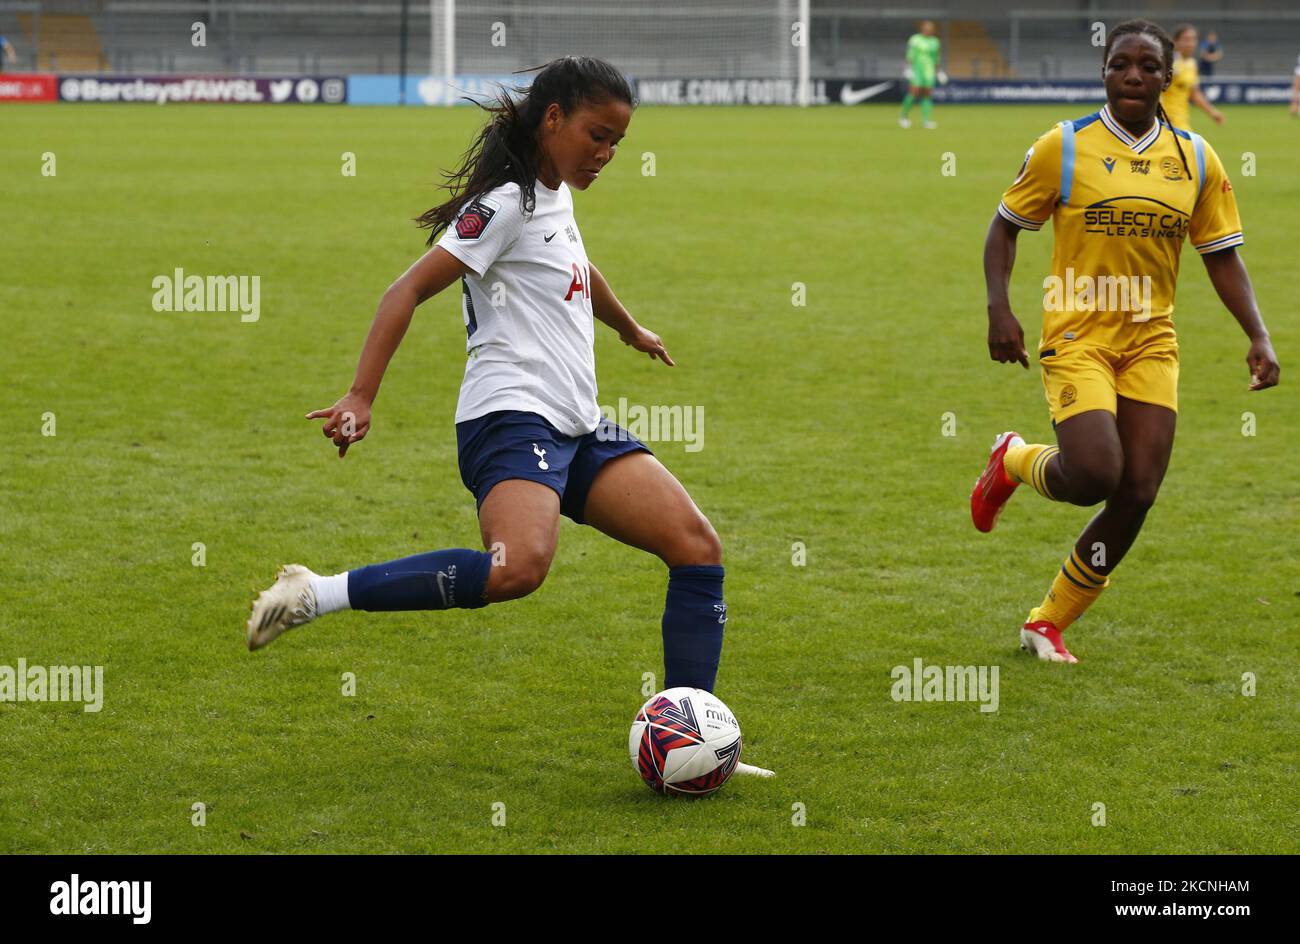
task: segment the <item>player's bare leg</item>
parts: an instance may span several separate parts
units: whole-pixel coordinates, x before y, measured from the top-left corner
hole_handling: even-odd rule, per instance
[[[996,438],[988,461],[971,494],[971,510],[973,523],[981,531],[991,531],[1016,488],[1031,481],[1037,490],[1044,484],[1051,499],[1090,507],[1108,498],[1117,488],[1123,468],[1123,450],[1114,415],[1105,410],[1084,411],[1057,425],[1058,448],[1038,448],[1038,459],[1020,470],[1021,479],[1014,478],[1009,471],[1015,464],[1025,465],[1023,458],[1012,463],[1006,452],[1024,446],[1024,440],[1014,431],[1004,432]]]
[[[717,571],[718,601],[713,607],[720,611],[717,623],[709,613],[696,620],[703,630],[712,622],[716,630],[725,619],[725,605],[720,598],[722,547],[716,531],[677,479],[652,454],[639,452],[622,456],[606,464],[594,480],[583,512],[587,523],[621,542],[656,555],[670,568],[668,612],[673,608],[674,582],[682,571]],[[736,767],[736,774],[764,777],[775,776],[771,770],[741,762]],[[671,660],[669,616],[665,615],[665,662]],[[715,666],[722,639],[719,631],[712,656]]]
[[[1083,506],[1092,506],[1109,498],[1119,485],[1124,465],[1124,451],[1115,416],[1106,410],[1089,410],[1056,424],[1056,433],[1060,453],[1046,465],[1046,483],[1052,496],[1057,500]]]
[[[246,627],[248,648],[260,649],[285,632],[337,609],[390,610],[442,609],[451,606],[476,606],[518,598],[534,591],[544,581],[554,554],[558,533],[559,499],[553,489],[534,481],[507,480],[494,487],[480,508],[480,525],[487,553],[458,549],[429,552],[325,578],[296,563],[282,568],[274,584],[255,599]]]
[[[1052,460],[1048,475],[1050,486],[1061,491],[1059,496],[1081,505],[1104,499],[1105,506],[1084,529],[1043,604],[1033,609],[1021,631],[1021,645],[1047,661],[1078,662],[1062,641],[1061,632],[1082,613],[1109,583],[1109,576],[1135,541],[1168,467],[1177,415],[1167,408],[1118,397],[1115,417],[1105,411],[1089,411],[1058,424],[1059,455]],[[1114,452],[1118,444],[1118,475]]]
[[[621,456],[604,465],[593,481],[583,514],[588,524],[621,542],[653,554],[670,567],[697,565],[716,565],[721,563],[721,543],[715,530],[678,481],[654,456],[644,451]]]
[[[493,603],[520,598],[536,590],[544,581],[555,553],[559,533],[560,500],[558,494],[547,485],[525,479],[509,479],[493,487],[479,508],[479,521],[484,548],[495,556],[483,594],[489,603]]]
[[[1122,445],[1123,467],[1118,485],[1082,533],[1075,545],[1076,553],[1100,574],[1107,575],[1119,564],[1134,543],[1149,511],[1155,501],[1170,461],[1176,424],[1176,413],[1164,407],[1118,397],[1116,427]]]

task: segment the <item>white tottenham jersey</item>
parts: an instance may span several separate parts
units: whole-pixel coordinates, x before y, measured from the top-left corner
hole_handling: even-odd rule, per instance
[[[521,210],[519,185],[504,184],[466,206],[437,243],[473,270],[463,278],[463,312],[467,333],[468,358],[456,413],[457,424],[501,409],[539,413],[566,436],[577,437],[593,432],[599,419],[594,361],[594,330],[589,263],[574,217],[570,190],[563,182],[557,191],[535,182],[535,212],[529,217]]]

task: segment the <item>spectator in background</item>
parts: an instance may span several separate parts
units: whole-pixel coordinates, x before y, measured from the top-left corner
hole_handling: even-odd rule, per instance
[[[16,55],[14,49],[5,36],[0,35],[0,72],[5,71],[6,65],[13,64],[16,60]]]
[[[1199,70],[1201,75],[1208,77],[1214,74],[1215,64],[1224,57],[1215,31],[1209,31],[1199,46]]]

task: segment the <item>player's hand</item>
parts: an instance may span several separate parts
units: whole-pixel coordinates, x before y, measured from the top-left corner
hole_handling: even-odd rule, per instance
[[[350,445],[364,438],[371,426],[371,400],[350,391],[329,408],[306,413],[306,419],[325,418],[322,430],[325,437],[330,439],[339,450],[339,457],[343,458]]]
[[[1222,125],[1224,120],[1224,116],[1221,111],[1216,110],[1211,114],[1212,120],[1218,125]]]
[[[988,347],[991,359],[1001,363],[1020,363],[1025,369],[1029,369],[1029,360],[1024,344],[1024,337],[1021,325],[1010,310],[999,311],[990,311],[989,316]]]
[[[1269,338],[1265,337],[1253,341],[1247,357],[1247,362],[1252,375],[1249,390],[1259,390],[1278,385],[1280,368]]]
[[[660,337],[637,324],[632,330],[620,336],[624,343],[632,346],[635,350],[647,353],[652,360],[657,357],[669,366],[675,366]]]

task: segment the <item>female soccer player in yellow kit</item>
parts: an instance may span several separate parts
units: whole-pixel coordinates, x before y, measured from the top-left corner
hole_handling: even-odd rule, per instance
[[[1172,40],[1154,23],[1136,19],[1118,25],[1107,37],[1103,73],[1108,102],[1099,113],[1057,125],[1034,143],[989,228],[984,257],[989,319],[988,345],[992,360],[1029,366],[1022,330],[1009,305],[1008,288],[1019,230],[1037,230],[1051,217],[1055,236],[1051,278],[1045,280],[1044,315],[1039,354],[1057,445],[1027,444],[1014,432],[1001,433],[971,497],[972,517],[980,531],[990,531],[1015,488],[1025,483],[1047,499],[1086,506],[1105,502],[1075,543],[1041,605],[1032,609],[1020,633],[1022,646],[1048,661],[1075,662],[1060,635],[1100,594],[1135,539],[1155,498],[1170,459],[1177,409],[1178,352],[1172,315],[1181,246],[1187,236],[1200,254],[1220,298],[1250,338],[1251,391],[1276,385],[1280,370],[1237,247],[1243,240],[1234,194],[1217,154],[1200,136],[1170,128],[1159,100],[1171,81]]]
[[[1181,25],[1174,32],[1172,38],[1176,54],[1173,64],[1171,82],[1161,95],[1161,105],[1166,113],[1166,121],[1175,128],[1190,130],[1190,105],[1197,105],[1218,124],[1223,124],[1223,115],[1206,98],[1200,89],[1196,52],[1198,45],[1198,36],[1196,28],[1190,25]]]

